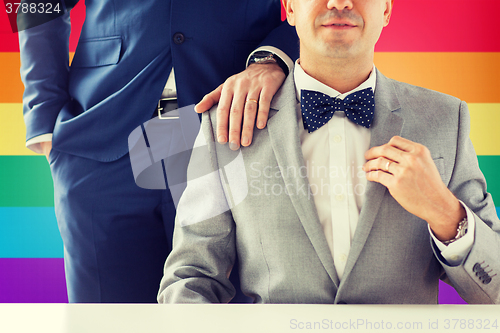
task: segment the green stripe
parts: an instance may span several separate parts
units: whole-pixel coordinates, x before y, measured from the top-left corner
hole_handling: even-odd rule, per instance
[[[500,167],[500,156],[496,155],[490,156],[478,156],[478,160],[480,168],[484,175],[486,179],[487,183],[487,190],[492,196],[495,203],[495,206],[500,207],[500,173],[499,175]]]
[[[53,198],[53,185],[49,166],[44,156],[0,156],[0,207],[50,207],[54,205]],[[494,200],[497,206],[500,206],[500,156],[496,155],[490,156],[478,156],[479,165],[487,181],[488,187],[488,192],[492,194]]]
[[[54,205],[53,185],[49,166],[45,156],[0,156],[0,207],[50,207]]]

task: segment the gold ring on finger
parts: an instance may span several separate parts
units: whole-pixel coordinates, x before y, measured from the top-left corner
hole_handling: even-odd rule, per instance
[[[246,99],[246,102],[253,102],[257,104],[258,104],[258,101],[254,99]]]
[[[385,168],[387,172],[389,172],[389,168],[391,163],[392,163],[392,161],[388,161]]]

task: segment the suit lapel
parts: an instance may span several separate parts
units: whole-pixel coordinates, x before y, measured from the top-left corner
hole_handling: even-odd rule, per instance
[[[376,146],[382,145],[388,142],[393,136],[401,134],[403,123],[403,119],[394,112],[400,109],[400,105],[392,81],[387,78],[377,70],[377,80],[375,92],[375,114],[371,129],[371,135],[370,148]],[[356,229],[348,259],[343,276],[343,280],[347,279],[355,264],[365,244],[371,230],[387,188],[379,183],[372,182],[368,182],[366,192],[366,200],[361,210],[359,220]]]
[[[276,95],[271,105],[271,117],[268,122],[268,131],[272,147],[276,157],[279,167],[286,171],[288,167],[295,167],[297,172],[306,168],[300,144],[296,111],[297,100],[295,90],[295,86],[292,73],[287,79],[280,90]],[[332,257],[311,195],[309,192],[309,185],[307,177],[294,177],[293,173],[289,172],[283,172],[283,178],[287,188],[298,189],[289,197],[304,228],[315,250],[325,269],[334,283],[337,288],[339,281],[334,266]]]

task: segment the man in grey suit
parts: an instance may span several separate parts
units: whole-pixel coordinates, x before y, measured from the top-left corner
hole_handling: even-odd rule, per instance
[[[300,59],[273,101],[267,128],[255,132],[252,146],[235,151],[215,143],[216,113],[206,114],[192,156],[188,186],[179,204],[174,235],[174,248],[167,260],[158,298],[160,303],[205,303],[228,302],[235,292],[227,277],[237,257],[240,264],[241,290],[259,303],[438,303],[438,279],[446,280],[468,303],[500,303],[500,223],[469,137],[469,117],[466,104],[453,97],[386,78],[373,66],[374,46],[391,15],[392,0],[284,0],[288,22],[296,27],[300,40]]]

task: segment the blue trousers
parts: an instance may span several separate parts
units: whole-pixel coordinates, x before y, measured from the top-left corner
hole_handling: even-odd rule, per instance
[[[53,150],[49,157],[54,184],[55,206],[57,220],[64,244],[64,259],[69,302],[112,302],[155,303],[159,284],[163,273],[164,262],[171,249],[171,243],[175,213],[175,209],[169,190],[149,190],[140,188],[135,184],[128,154],[116,161],[103,163]]]

